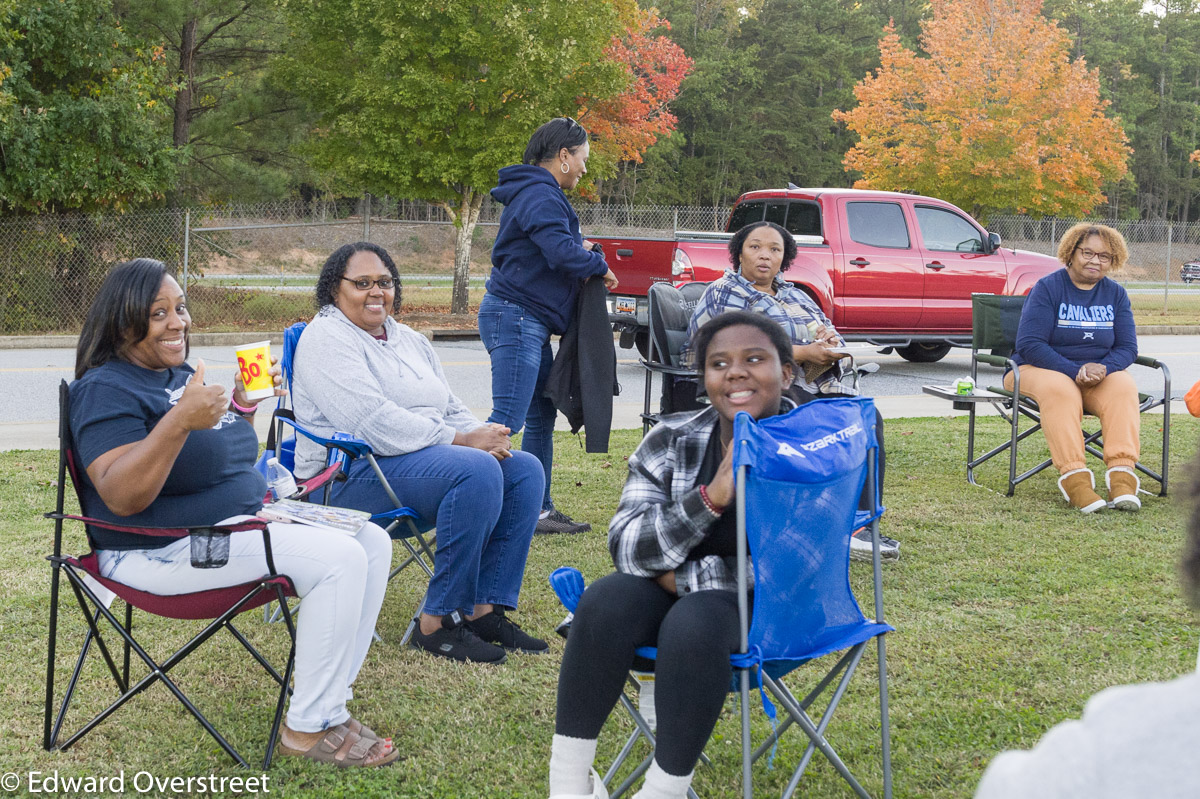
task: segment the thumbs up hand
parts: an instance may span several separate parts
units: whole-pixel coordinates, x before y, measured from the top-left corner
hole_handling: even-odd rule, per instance
[[[228,401],[223,387],[218,385],[204,385],[205,365],[203,360],[198,360],[195,372],[172,412],[176,417],[176,422],[188,431],[212,428],[222,416],[228,408]]]

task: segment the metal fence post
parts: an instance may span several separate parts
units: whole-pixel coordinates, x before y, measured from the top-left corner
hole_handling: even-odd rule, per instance
[[[190,209],[185,209],[185,223],[183,249],[183,265],[182,276],[183,280],[182,285],[184,291],[186,295],[188,284],[189,258],[190,232]]]
[[[1166,264],[1164,276],[1164,296],[1163,313],[1166,314],[1168,310],[1169,283],[1170,279],[1173,225],[1168,222],[1167,229],[1167,245]]]
[[[371,193],[365,193],[363,199],[363,241],[370,241],[370,228],[371,206]]]

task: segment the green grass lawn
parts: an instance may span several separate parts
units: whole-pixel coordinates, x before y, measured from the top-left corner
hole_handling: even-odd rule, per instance
[[[1001,749],[1030,746],[1053,724],[1079,715],[1088,696],[1109,685],[1172,678],[1196,668],[1197,623],[1182,599],[1177,576],[1184,509],[1175,498],[1146,497],[1142,513],[1083,516],[1065,506],[1049,473],[1021,485],[1014,499],[967,485],[963,472],[967,420],[899,419],[887,423],[886,534],[901,541],[902,559],[884,572],[886,617],[898,630],[887,637],[896,797],[969,797],[988,761]],[[378,627],[383,643],[374,645],[356,686],[351,712],[378,731],[393,735],[404,754],[391,769],[347,772],[281,757],[268,773],[270,793],[283,796],[544,797],[561,642],[551,631],[563,614],[545,579],[557,565],[578,565],[590,581],[611,571],[604,526],[616,505],[636,431],[615,433],[610,455],[587,455],[570,435],[557,440],[556,503],[572,516],[592,522],[591,534],[534,539],[518,621],[553,644],[547,657],[512,657],[500,667],[472,667],[442,662],[397,644],[422,585],[409,573],[393,582]],[[47,753],[41,749],[49,569],[43,558],[51,550],[52,526],[39,515],[54,504],[55,452],[0,453],[0,517],[4,531],[0,578],[7,595],[0,612],[3,679],[0,695],[0,771],[98,777],[146,770],[157,776],[248,776],[233,764],[160,684],[150,689],[67,752]],[[218,638],[172,673],[202,709],[247,754],[266,742],[272,683],[226,637]],[[830,729],[829,739],[873,794],[881,789],[872,646]],[[694,784],[702,797],[735,796],[738,784],[737,705],[731,697],[708,751],[714,767],[699,767]],[[756,765],[756,795],[779,794],[802,748],[801,737],[789,731],[771,769]],[[85,701],[66,723],[69,730],[116,695],[98,657],[84,671]],[[1198,446],[1200,424],[1186,416],[1175,416],[1172,486],[1185,486],[1184,466]],[[187,639],[190,624],[147,619],[137,623],[159,657]],[[800,790],[807,796],[850,796],[830,765],[817,755]],[[283,656],[285,632],[251,612],[239,626],[270,656]],[[67,678],[83,629],[76,610],[60,625],[59,685]],[[631,728],[615,715],[600,738],[601,763],[610,760]],[[870,565],[854,563],[851,582],[869,606]],[[981,479],[999,488],[1003,465],[996,461]],[[1154,462],[1152,417],[1146,417],[1146,462]],[[754,730],[760,739],[770,727],[755,703]],[[998,420],[985,420],[987,441],[1003,435]],[[816,671],[803,667],[791,677],[794,688]],[[1028,460],[1040,455],[1041,438],[1030,441]],[[71,529],[71,549],[78,550],[81,530]]]

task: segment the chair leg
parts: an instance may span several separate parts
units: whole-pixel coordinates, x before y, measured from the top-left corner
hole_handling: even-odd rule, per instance
[[[268,740],[263,766],[264,771],[270,767],[283,718],[284,706],[288,694],[295,665],[295,628],[291,614],[287,611],[286,598],[281,587],[276,584],[275,589],[280,605],[284,610],[284,619],[288,632],[290,643],[289,653],[284,675],[281,681],[281,688]]]
[[[886,658],[886,634],[877,636],[878,677],[880,694],[881,740],[881,752],[884,786],[884,799],[892,799],[892,777],[890,743],[890,724]]]
[[[780,689],[780,684],[765,674],[763,681],[811,740],[783,795],[784,799],[793,795],[815,749],[820,751],[835,768],[855,793],[864,799],[870,799],[869,795],[841,760],[824,737],[824,733],[845,691],[865,648],[865,644],[860,644],[854,648],[855,655],[852,662],[847,668],[819,722],[815,726],[808,714],[795,703],[789,692]]]
[[[750,730],[749,689],[749,669],[740,669],[740,693],[742,764],[742,791],[743,799],[752,799],[751,754]],[[760,680],[764,676],[760,671]]]
[[[59,592],[60,568],[57,562],[52,562],[52,571],[50,605],[50,613],[48,625],[47,661],[46,676],[46,693],[44,717],[44,727],[43,748],[48,751],[52,748],[56,735],[52,736],[52,723],[51,718],[53,714],[57,624]]]
[[[75,572],[68,566],[68,575],[79,599],[83,602],[81,591],[95,605],[96,611],[124,640],[126,644],[149,668],[149,673],[136,684],[130,687],[110,705],[59,746],[64,751],[105,720],[129,700],[157,681],[161,681],[219,745],[242,767],[248,767],[248,763],[227,740],[223,737],[166,673],[223,627],[234,629],[228,622],[262,591],[268,590],[265,585],[260,584],[163,662],[158,664],[132,637]],[[294,667],[294,628],[289,614],[284,617],[293,640],[286,673],[281,679],[281,697],[286,697]],[[95,622],[89,615],[89,636],[96,636],[99,643]],[[273,753],[274,737],[279,731],[274,727],[272,741],[268,744],[267,761]],[[276,710],[277,719],[281,719],[282,699]],[[110,661],[110,668],[116,677],[116,667]]]
[[[123,681],[120,673],[101,635],[97,624],[101,605],[98,599],[82,580],[72,571],[68,571],[71,578],[70,582],[80,608],[89,625],[90,632],[100,650],[119,691],[126,691],[129,683]],[[104,614],[107,620],[120,632],[121,628],[105,607]],[[91,600],[97,609],[95,615],[88,607],[87,600]]]
[[[126,638],[123,649],[123,680],[126,686],[129,682],[130,658],[130,647]],[[125,628],[130,637],[132,637],[133,618],[132,613],[133,607],[126,602]]]
[[[618,771],[632,750],[638,739],[643,737],[649,742],[652,751],[610,795],[611,799],[619,799],[648,769],[653,759],[653,750],[656,744],[654,732],[633,703],[623,691],[618,699],[628,713],[636,728],[627,741],[621,752],[607,771],[603,779],[606,785],[614,780]]]

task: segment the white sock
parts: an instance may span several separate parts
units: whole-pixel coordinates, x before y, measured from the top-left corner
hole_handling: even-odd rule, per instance
[[[550,510],[543,510],[539,515],[539,520],[543,520],[549,517]]]
[[[658,761],[654,760],[647,771],[644,783],[640,791],[632,799],[686,799],[688,789],[692,781],[694,771],[684,776],[676,776],[668,774],[659,766]]]
[[[591,780],[591,770],[597,747],[597,739],[582,739],[556,734],[553,736],[549,770],[549,792],[551,797],[560,795],[573,796],[589,795],[592,791]]]

